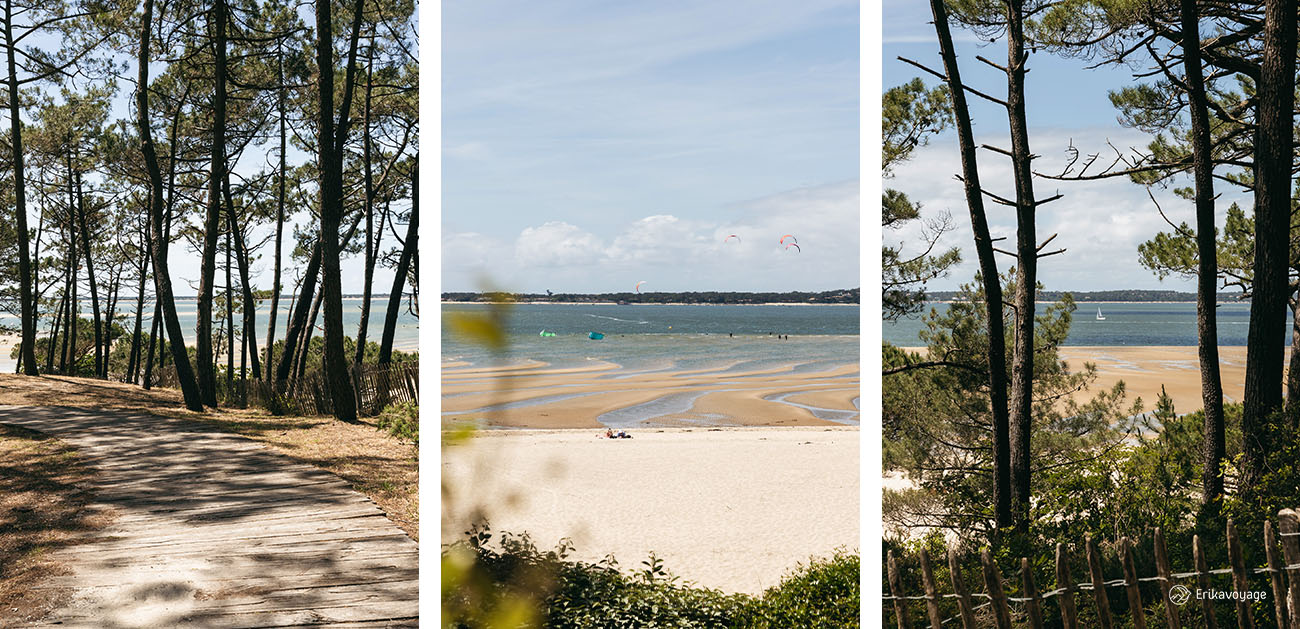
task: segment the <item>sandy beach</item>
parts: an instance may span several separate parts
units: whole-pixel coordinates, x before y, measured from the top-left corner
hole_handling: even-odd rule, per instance
[[[1067,346],[1059,348],[1060,357],[1067,362],[1072,370],[1081,370],[1085,362],[1095,363],[1099,375],[1092,390],[1111,387],[1120,380],[1125,382],[1128,403],[1141,396],[1144,412],[1153,410],[1162,385],[1174,401],[1176,411],[1181,414],[1193,412],[1202,408],[1198,351],[1196,346]],[[1219,348],[1220,368],[1225,402],[1239,402],[1243,393],[1245,374],[1246,346],[1223,346]],[[924,351],[924,348],[904,348],[910,351]]]
[[[1084,362],[1093,362],[1097,365],[1098,379],[1093,387],[1109,387],[1119,380],[1124,380],[1129,401],[1141,396],[1145,412],[1153,410],[1162,385],[1174,401],[1175,409],[1180,414],[1193,412],[1202,408],[1199,361],[1196,347],[1170,346],[1097,347],[1061,347],[1060,354],[1074,369],[1081,369]],[[1221,378],[1226,402],[1240,402],[1244,388],[1246,348],[1242,346],[1225,346],[1219,348]]]
[[[479,507],[495,531],[528,532],[540,547],[549,548],[566,536],[576,545],[575,558],[594,562],[613,552],[623,570],[636,570],[652,550],[681,578],[726,591],[756,593],[777,583],[784,572],[814,556],[826,556],[839,546],[857,550],[859,543],[859,430],[850,427],[738,428],[649,429],[636,431],[634,439],[600,439],[598,430],[486,430],[466,444],[443,448],[442,481],[444,485],[442,543],[458,539],[470,514]]]

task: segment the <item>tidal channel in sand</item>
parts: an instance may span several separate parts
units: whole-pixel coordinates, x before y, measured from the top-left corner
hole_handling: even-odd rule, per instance
[[[605,360],[557,367],[538,360],[497,367],[450,361],[441,368],[443,428],[469,423],[486,428],[464,443],[442,449],[443,544],[460,539],[475,515],[485,518],[493,530],[529,534],[544,550],[569,537],[575,545],[574,559],[597,561],[612,553],[624,570],[636,570],[652,550],[673,573],[702,585],[732,592],[759,593],[799,564],[843,548],[856,553],[859,542],[859,365],[816,362],[758,365],[750,360],[720,360],[699,367],[626,369]],[[607,428],[627,430],[632,439],[604,439]]]

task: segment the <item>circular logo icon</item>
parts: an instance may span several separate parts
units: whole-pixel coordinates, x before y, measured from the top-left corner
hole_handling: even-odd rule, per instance
[[[1170,602],[1178,606],[1181,606],[1187,603],[1191,596],[1190,590],[1186,587],[1180,584],[1176,584],[1170,588],[1168,595]]]

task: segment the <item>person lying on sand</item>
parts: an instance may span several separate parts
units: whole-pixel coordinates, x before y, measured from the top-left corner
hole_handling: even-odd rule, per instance
[[[610,428],[605,431],[604,437],[612,439],[619,438],[624,438],[629,439],[633,437],[625,431],[621,430],[616,433]]]

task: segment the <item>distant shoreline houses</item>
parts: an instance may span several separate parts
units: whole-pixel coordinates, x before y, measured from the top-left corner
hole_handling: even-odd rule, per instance
[[[1095,302],[1109,302],[1113,303],[1124,302],[1176,303],[1197,301],[1196,293],[1164,290],[1151,290],[1126,289],[1122,290],[1094,291],[1041,291],[1037,299],[1041,302],[1057,302],[1068,292],[1076,303]],[[960,293],[954,291],[929,291],[926,296],[928,302],[948,302],[955,301]],[[1243,298],[1241,292],[1221,292],[1216,295],[1216,303],[1249,303],[1249,297]]]
[[[683,304],[756,305],[775,304],[784,305],[833,304],[856,305],[860,303],[860,289],[854,288],[819,292],[789,292],[783,293],[761,292],[667,292],[579,294],[554,293],[550,294],[485,293],[473,292],[443,292],[440,300],[445,303],[493,303],[500,302],[574,304]]]

